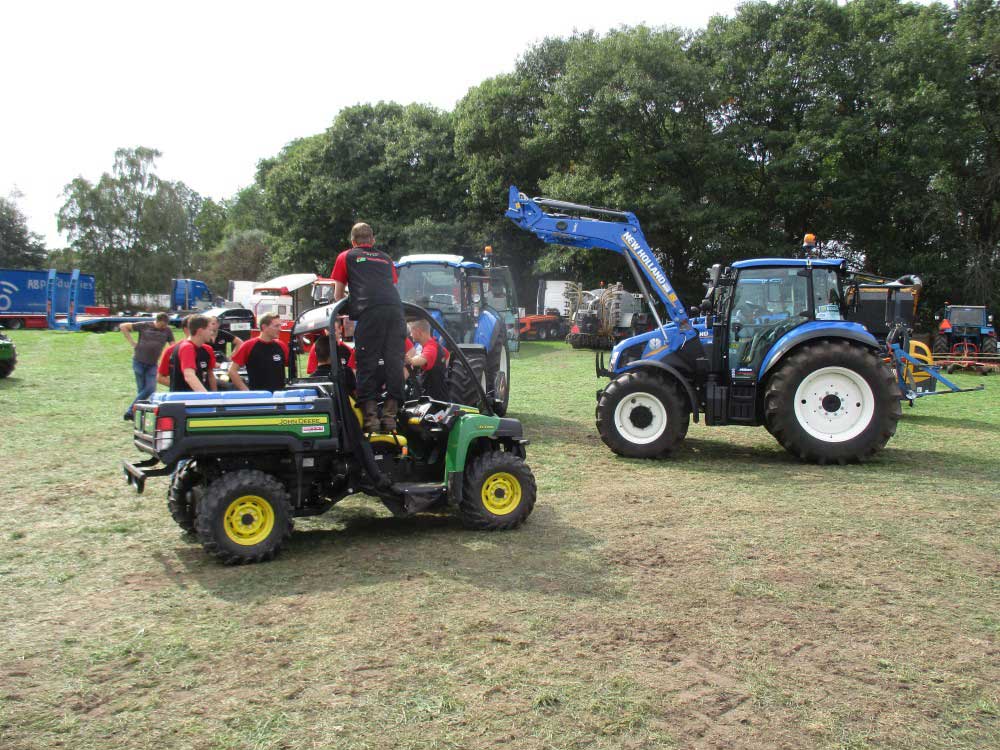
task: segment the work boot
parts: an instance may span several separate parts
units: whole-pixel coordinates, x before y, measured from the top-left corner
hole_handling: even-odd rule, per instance
[[[398,402],[392,398],[387,398],[383,405],[381,421],[381,428],[382,432],[387,433],[396,432],[397,428],[397,423],[396,418],[398,411]]]
[[[363,423],[362,428],[365,433],[372,433],[379,431],[379,421],[377,409],[377,405],[375,401],[364,401],[359,404],[363,418]]]

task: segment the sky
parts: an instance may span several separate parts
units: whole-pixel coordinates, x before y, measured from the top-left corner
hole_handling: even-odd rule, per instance
[[[145,146],[162,152],[154,172],[163,179],[181,181],[206,198],[224,199],[252,182],[258,160],[277,154],[289,141],[325,131],[343,108],[370,101],[422,102],[449,111],[473,87],[491,77],[512,71],[518,58],[545,37],[566,37],[579,30],[603,32],[628,24],[702,29],[712,15],[733,16],[739,0],[583,0],[522,3],[371,0],[346,4],[328,1],[132,0],[33,0],[6,4],[0,20],[0,66],[4,80],[0,121],[0,197],[20,192],[16,199],[30,230],[42,236],[51,250],[68,244],[55,228],[64,186],[79,175],[93,182],[112,168],[115,149]]]

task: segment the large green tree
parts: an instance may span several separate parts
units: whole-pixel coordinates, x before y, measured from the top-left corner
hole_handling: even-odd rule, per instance
[[[43,267],[46,257],[46,248],[42,237],[29,230],[26,217],[16,202],[22,196],[15,192],[6,197],[0,197],[0,267],[13,268],[39,269]]]
[[[202,261],[200,240],[196,221],[202,202],[200,196],[182,183],[173,183],[161,180],[154,171],[158,150],[141,148],[116,150],[113,171],[103,174],[94,184],[80,176],[65,187],[64,196],[66,200],[59,213],[59,229],[68,233],[71,246],[85,266],[95,274],[99,300],[128,307],[128,294],[135,292],[166,292],[171,277],[186,277],[200,271]]]
[[[395,256],[408,252],[451,249],[460,252],[471,248],[464,213],[464,191],[458,191],[458,169],[454,155],[451,116],[424,105],[373,104],[344,109],[326,132],[290,143],[276,158],[261,162],[257,180],[262,192],[266,228],[277,237],[276,262],[285,269],[305,269],[328,272],[337,252],[346,246],[351,225],[361,220],[372,224],[380,247]]]

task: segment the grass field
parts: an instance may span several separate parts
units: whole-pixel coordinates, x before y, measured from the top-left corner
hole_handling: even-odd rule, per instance
[[[355,748],[1000,748],[1000,380],[966,376],[960,382],[988,385],[985,392],[925,399],[905,411],[897,435],[877,460],[862,466],[824,468],[796,463],[761,429],[692,427],[684,448],[666,462],[622,460],[605,449],[595,432],[593,356],[560,344],[528,344],[514,361],[512,413],[524,421],[539,492],[536,510],[524,528],[500,535],[468,532],[449,516],[396,520],[372,500],[353,498],[319,519],[300,520],[290,545],[274,563],[242,568],[221,567],[173,526],[165,507],[166,480],[151,480],[140,497],[121,479],[120,460],[138,456],[121,415],[134,389],[126,343],[117,335],[14,332],[20,362],[12,378],[0,382],[0,602],[0,748],[258,749]]]

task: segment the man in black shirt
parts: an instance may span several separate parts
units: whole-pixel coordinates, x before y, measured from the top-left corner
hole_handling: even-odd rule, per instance
[[[357,395],[363,418],[363,429],[367,432],[393,432],[397,428],[396,417],[400,403],[403,399],[403,371],[405,324],[400,298],[396,289],[397,275],[392,259],[384,253],[374,249],[374,233],[369,225],[359,222],[351,230],[351,249],[338,255],[332,274],[334,281],[334,300],[341,300],[345,295],[345,287],[350,291],[350,315],[357,322],[354,335],[357,370]],[[380,423],[378,416],[376,400],[383,381],[387,392]]]
[[[276,313],[267,313],[260,317],[260,336],[251,339],[241,345],[232,355],[229,370],[230,380],[238,390],[264,390],[271,391],[282,390],[286,384],[285,371],[289,356],[288,345],[279,339],[281,328],[280,316]],[[240,375],[238,370],[242,366],[246,367],[249,388]]]

